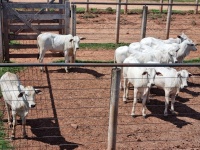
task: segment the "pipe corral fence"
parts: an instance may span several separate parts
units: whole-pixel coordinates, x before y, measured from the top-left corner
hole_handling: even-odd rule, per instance
[[[89,43],[130,43],[140,41],[142,37],[150,36],[162,39],[165,39],[169,37],[175,37],[182,32],[186,33],[191,39],[196,39],[195,43],[199,43],[199,38],[198,31],[200,22],[199,19],[192,16],[198,13],[198,1],[196,2],[187,4],[183,3],[174,3],[171,1],[168,3],[126,3],[120,2],[116,3],[106,2],[72,2],[60,0],[58,1],[52,0],[47,3],[32,3],[22,2],[24,3],[17,2],[1,1],[1,23],[0,29],[2,34],[0,34],[0,53],[1,61],[8,61],[12,58],[19,58],[28,57],[30,58],[37,57],[38,50],[31,54],[20,54],[10,53],[10,50],[20,49],[24,49],[28,50],[37,48],[36,38],[40,32],[54,32],[62,34],[66,34],[70,33],[76,35],[87,38],[82,42]],[[186,7],[192,7],[194,10],[188,10],[189,14],[184,17],[179,18],[175,22],[177,13],[173,8],[177,6]],[[77,5],[82,5],[90,5],[90,9],[84,14],[77,14]],[[115,6],[116,10],[114,12],[114,8],[108,9],[112,12],[110,14],[98,13],[99,7],[107,8]],[[156,6],[161,13],[149,14],[149,7]],[[130,7],[126,14],[121,13],[122,9],[122,6]],[[132,13],[131,6],[137,6],[134,10],[143,10]],[[90,17],[94,18],[94,21],[90,20]],[[96,9],[91,7],[95,5]],[[54,55],[56,57],[60,57],[58,55]],[[138,14],[139,12],[140,16],[134,14]]]
[[[22,125],[19,117],[16,132],[16,139],[12,141],[8,140],[11,134],[11,130],[7,124],[7,115],[4,104],[3,99],[1,99],[0,108],[2,115],[3,125],[0,130],[5,134],[5,138],[0,141],[8,141],[10,145],[6,149],[54,149],[115,149],[177,149],[200,148],[200,142],[199,137],[200,133],[199,126],[200,113],[199,92],[200,85],[199,74],[199,64],[156,64],[152,65],[142,64],[111,64],[107,63],[95,64],[84,63],[68,64],[61,63],[33,64],[1,63],[0,69],[6,71],[14,70],[23,85],[31,85],[42,90],[42,94],[36,96],[36,107],[30,110],[28,115],[26,124],[27,138],[23,140],[21,131]],[[70,33],[74,35],[78,35],[87,38],[86,43],[112,43],[138,41],[143,37],[148,36],[158,37],[164,39],[168,37],[174,37],[184,31],[192,39],[196,39],[200,35],[196,32],[199,26],[193,26],[186,21],[184,26],[178,29],[172,28],[178,25],[171,22],[173,6],[193,6],[197,8],[198,4],[172,4],[172,2],[168,4],[136,3],[100,3],[90,2],[86,3],[82,2],[62,2],[52,5],[53,0],[48,4],[34,3],[8,3],[4,1],[9,14],[2,17],[13,17],[13,22],[6,22],[0,24],[0,28],[2,32],[0,39],[0,48],[3,60],[8,60],[11,58],[36,57],[36,54],[20,54],[10,53],[9,50],[22,49],[30,50],[36,48],[36,38],[39,33],[48,31],[57,32],[63,34]],[[163,91],[153,87],[150,96],[150,103],[147,104],[147,118],[141,117],[142,104],[138,103],[136,109],[137,116],[133,119],[131,116],[133,94],[133,90],[130,86],[130,98],[128,103],[124,104],[122,100],[123,91],[119,91],[120,72],[122,71],[117,67],[129,67],[138,67],[157,67],[161,66],[168,67],[173,67],[179,69],[187,69],[194,76],[187,81],[189,85],[186,89],[182,89],[176,99],[175,107],[176,115],[171,114],[167,117],[163,117],[164,106],[165,104]],[[107,17],[110,22],[105,28],[99,21],[92,22],[91,26],[87,25],[83,28],[76,13],[77,4],[92,5],[116,6],[118,9],[114,18],[107,14],[98,14]],[[158,25],[154,26],[148,18],[148,7],[149,5],[168,6],[167,13],[164,14],[164,21],[158,22],[165,25],[165,29]],[[135,16],[118,13],[122,5],[126,6],[133,5],[139,5],[143,8],[141,18],[136,18],[141,23],[134,23]],[[121,31],[127,29],[127,24],[132,24],[134,27],[128,27],[129,33],[124,34],[120,34]],[[123,25],[119,21],[124,15],[128,18]],[[70,73],[65,73],[64,66],[71,66]],[[29,5],[32,9],[28,15],[24,8],[29,9]],[[10,10],[11,6],[17,7],[18,11]],[[45,66],[45,72],[39,71],[41,66]],[[19,41],[19,43],[10,44],[11,40]],[[108,28],[110,36],[106,37],[103,35],[108,34]],[[5,149],[5,145],[0,145],[0,148]],[[14,24],[21,19],[20,24]],[[96,28],[98,31],[98,35],[94,37],[96,34]],[[197,24],[199,24],[199,20],[195,20]],[[7,24],[11,25],[10,29]]]
[[[9,137],[11,133],[11,129],[7,126],[7,114],[4,108],[3,98],[1,100],[0,110],[3,114],[1,119],[3,120],[3,127],[0,128],[6,132],[5,140],[10,142],[10,149],[61,149],[140,149],[159,149],[180,148],[184,149],[191,148],[198,148],[200,145],[199,134],[200,136],[199,123],[199,114],[200,110],[199,95],[200,84],[199,75],[199,64],[123,64],[101,63],[103,64],[85,63],[65,64],[61,63],[37,64],[7,64],[0,64],[0,68],[5,71],[10,71],[13,67],[16,73],[23,85],[31,85],[38,89],[42,90],[42,94],[36,96],[36,107],[30,110],[27,118],[26,129],[28,137],[25,139],[22,138],[21,121],[19,117],[16,132],[16,140],[9,141]],[[186,69],[194,75],[188,82],[189,86],[185,89],[182,89],[176,99],[175,107],[176,115],[169,114],[168,118],[163,116],[164,106],[165,105],[163,92],[156,88],[152,88],[150,96],[150,103],[147,104],[147,117],[143,118],[141,114],[142,108],[142,104],[138,103],[136,107],[136,118],[131,118],[132,100],[132,89],[130,88],[129,102],[125,105],[122,100],[123,91],[119,89],[121,74],[121,70],[117,67],[159,67],[159,66]],[[71,66],[70,73],[65,73],[64,66]],[[41,66],[45,66],[45,72],[39,71]]]

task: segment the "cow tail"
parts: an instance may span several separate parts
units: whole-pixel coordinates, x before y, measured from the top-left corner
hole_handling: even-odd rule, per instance
[[[116,63],[116,57],[114,52],[114,63]]]

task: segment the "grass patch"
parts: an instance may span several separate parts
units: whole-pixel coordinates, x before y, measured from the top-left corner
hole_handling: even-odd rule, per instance
[[[92,8],[91,7],[87,13],[96,14],[114,14],[116,13],[116,9],[110,8],[112,7],[108,7],[104,9]],[[194,10],[183,11],[181,10],[172,10],[172,14],[178,14],[183,15],[190,14],[194,14]],[[140,9],[128,9],[127,15],[128,14],[142,14],[142,11],[144,10]],[[159,14],[161,13],[159,9],[150,9],[149,11],[148,9],[148,14]],[[82,14],[86,13],[86,9],[81,7],[79,8],[77,8],[76,11],[77,14]],[[122,14],[124,13],[124,9],[122,7],[120,13]],[[163,10],[162,14],[167,14],[167,10]]]
[[[96,50],[100,49],[109,50],[114,50],[120,46],[129,45],[128,43],[117,43],[119,44],[111,43],[80,43],[80,48],[83,49],[91,49]]]
[[[195,58],[197,59],[185,60],[182,62],[186,63],[200,63],[200,58]]]

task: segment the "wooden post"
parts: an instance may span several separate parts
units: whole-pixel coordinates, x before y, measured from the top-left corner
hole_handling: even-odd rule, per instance
[[[160,13],[164,12],[163,11],[163,5],[160,5]],[[160,4],[163,4],[163,0],[160,0]]]
[[[169,6],[168,7],[167,19],[166,28],[166,39],[170,38],[169,37],[170,26],[171,20],[172,9],[172,5],[171,5]],[[172,4],[173,2],[173,0],[169,0],[169,4]]]
[[[0,6],[0,63],[2,63],[4,58],[2,57],[4,56],[3,53],[3,42],[2,39],[3,41],[2,34],[3,32],[2,27],[2,9]]]
[[[72,22],[71,28],[72,30],[72,35],[75,36],[76,34],[76,5],[72,5],[71,8],[72,12],[71,10],[71,14],[72,18],[71,16]]]
[[[147,18],[148,6],[144,5],[146,6],[143,6],[143,13],[142,20],[141,33],[141,39],[145,37],[146,35],[146,30],[147,22]]]
[[[64,30],[64,34],[69,34],[70,32],[70,2],[67,0],[65,3],[65,17]]]
[[[64,29],[60,29],[59,32],[59,34],[64,34]],[[65,4],[64,0],[59,0],[59,4]],[[59,21],[60,22],[58,23],[63,25],[65,22],[64,21],[60,19]],[[59,9],[59,13],[64,14],[64,13],[63,9]]]
[[[116,35],[115,40],[116,38],[116,43],[119,43],[119,37],[120,23],[120,16],[121,8],[121,4],[120,4],[117,5],[116,14]],[[121,0],[117,0],[119,4],[120,3],[121,3]]]
[[[111,86],[111,90],[110,107],[109,121],[108,134],[108,145],[107,150],[115,150],[116,148],[116,140],[117,128],[117,124],[118,108],[119,95],[120,89],[120,83],[121,69],[119,68],[113,68],[112,71]]]
[[[124,8],[124,14],[127,14],[128,12],[128,5],[127,5],[125,5]],[[125,3],[127,4],[128,2],[128,0],[125,0]]]
[[[89,12],[89,4],[86,4],[86,12]],[[89,0],[87,0],[87,3],[89,3]]]
[[[196,4],[197,4],[195,7],[195,14],[198,14],[198,0],[196,0]]]
[[[9,62],[10,61],[9,54],[9,44],[10,40],[8,34],[10,33],[8,32],[9,30],[8,26],[9,28],[8,14],[8,10],[5,8],[6,2],[1,3],[3,4],[3,31],[4,39],[3,37],[4,49],[4,57],[6,62]]]

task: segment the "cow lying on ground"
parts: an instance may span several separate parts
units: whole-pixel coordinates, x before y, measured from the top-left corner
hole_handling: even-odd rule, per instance
[[[35,107],[36,103],[35,102],[35,94],[37,94],[41,92],[40,90],[36,89],[35,90],[32,86],[28,86],[24,87],[23,84],[22,86],[19,80],[15,74],[8,72],[7,72],[1,77],[0,82],[0,84],[2,93],[5,103],[8,115],[8,123],[11,128],[12,126],[12,130],[11,139],[14,139],[15,137],[16,119],[16,115],[17,115],[22,119],[23,133],[23,137],[25,138],[27,137],[25,127],[26,122],[26,118],[25,117],[27,116],[29,109]],[[10,113],[10,109],[11,107],[13,121],[11,124]]]
[[[37,41],[39,52],[38,58],[40,63],[42,63],[45,55],[46,51],[49,51],[48,50],[54,53],[59,52],[64,53],[65,61],[65,63],[74,63],[75,61],[76,54],[76,50],[80,48],[79,47],[80,40],[86,39],[81,37],[75,36],[70,35],[72,34],[65,35],[61,35],[53,33],[50,33],[46,32],[48,33],[43,33],[39,35],[38,34]],[[69,67],[66,67],[65,69],[67,73],[69,68]],[[44,71],[42,67],[41,69],[43,71]]]

